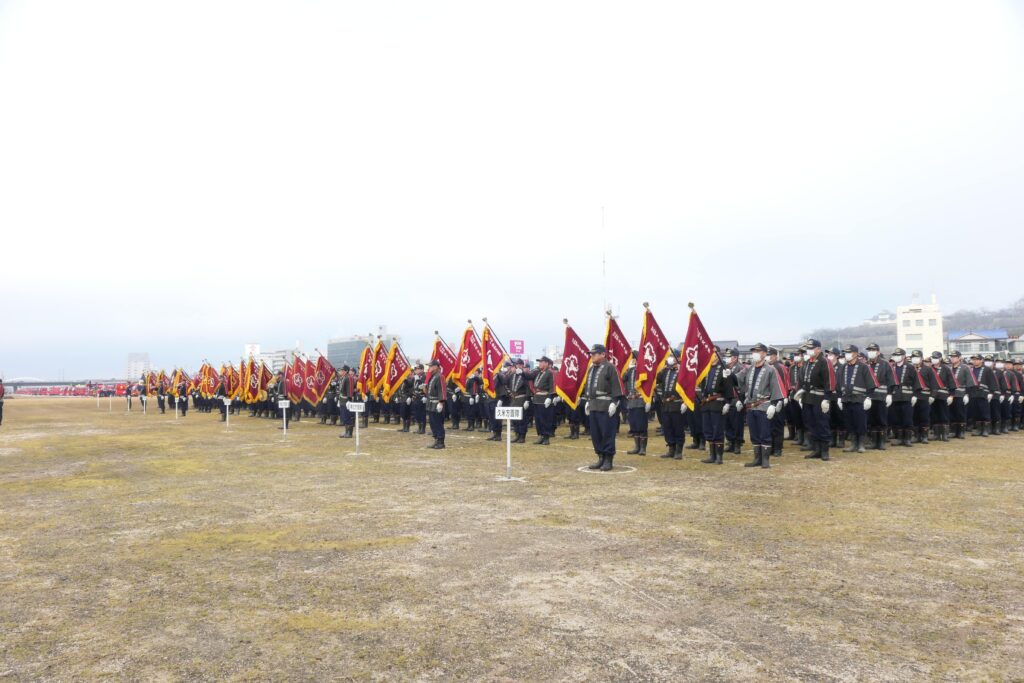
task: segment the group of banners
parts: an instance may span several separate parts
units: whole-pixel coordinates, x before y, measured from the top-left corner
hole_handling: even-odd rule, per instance
[[[276,376],[267,365],[250,357],[236,368],[233,364],[222,365],[219,372],[206,362],[191,376],[182,369],[146,373],[143,378],[145,393],[151,396],[161,392],[176,396],[196,392],[205,397],[224,396],[250,403],[257,402]],[[484,327],[479,336],[471,320],[463,333],[457,354],[436,332],[431,358],[438,361],[441,375],[464,391],[470,377],[480,370],[482,390],[491,398],[496,397],[495,376],[511,357],[485,318]],[[412,366],[398,341],[394,339],[388,348],[378,336],[377,342],[364,348],[354,372],[356,395],[380,397],[388,402],[412,372]],[[688,329],[680,351],[680,360],[675,389],[690,409],[694,407],[697,388],[717,358],[713,343],[691,305]],[[673,348],[645,303],[643,323],[636,353],[635,391],[648,402],[652,400],[658,376]],[[282,370],[285,394],[294,403],[305,401],[315,405],[323,399],[337,370],[322,354],[315,362],[296,356]],[[592,361],[591,350],[566,321],[563,355],[555,380],[556,393],[572,408],[576,408],[581,396]],[[604,340],[608,360],[617,369],[620,382],[630,367],[633,349],[615,319],[609,315]]]

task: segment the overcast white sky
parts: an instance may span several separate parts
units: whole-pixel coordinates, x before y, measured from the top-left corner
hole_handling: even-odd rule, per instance
[[[323,346],[328,337],[367,332],[382,324],[403,335],[409,354],[426,353],[435,328],[455,344],[467,318],[488,316],[501,338],[525,338],[528,353],[561,340],[563,316],[591,343],[603,333],[602,251],[607,251],[607,296],[635,344],[645,299],[675,343],[685,334],[686,302],[693,299],[714,337],[787,342],[820,325],[844,325],[934,291],[944,309],[1004,305],[1022,296],[1021,249],[988,244],[984,238],[1024,238],[1024,5],[1010,0],[827,3],[819,2],[518,3],[452,2],[61,2],[0,0],[0,365],[4,377],[119,375],[129,351],[147,351],[158,366],[237,358],[244,344]]]

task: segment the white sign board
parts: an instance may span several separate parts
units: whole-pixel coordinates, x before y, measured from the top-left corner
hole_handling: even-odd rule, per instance
[[[510,420],[517,421],[523,419],[523,407],[495,407],[495,420]]]
[[[278,402],[278,406],[276,406],[280,409],[286,409],[290,408],[290,402],[287,400],[279,400]]]
[[[353,413],[361,413],[365,412],[365,402],[346,402],[346,409]]]

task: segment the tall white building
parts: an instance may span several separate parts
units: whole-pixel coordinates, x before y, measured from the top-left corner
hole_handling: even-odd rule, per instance
[[[148,353],[129,353],[127,357],[125,369],[125,378],[131,380],[139,380],[143,374],[151,370],[151,365]]]
[[[926,356],[935,351],[944,351],[943,317],[933,293],[930,304],[914,304],[897,307],[896,319],[897,335],[897,345],[905,350],[908,354],[914,351],[922,351]]]

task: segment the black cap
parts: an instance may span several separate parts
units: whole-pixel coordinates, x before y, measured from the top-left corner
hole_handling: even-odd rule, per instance
[[[961,352],[958,350],[954,350],[949,354],[951,358],[954,357],[961,357]]]
[[[671,353],[674,358],[679,359],[680,357],[680,350],[676,348],[671,348]]]
[[[731,358],[739,355],[732,350],[734,349],[726,349],[723,354],[723,357],[727,358]]]
[[[943,357],[942,353],[938,351],[933,351],[930,357],[933,359],[942,359]]]
[[[352,369],[346,364],[344,365],[342,365],[340,369],[342,371],[349,371]]]
[[[768,349],[768,354],[771,355],[779,355],[779,352],[777,348],[773,346],[769,346]]]
[[[414,369],[424,369],[424,367],[422,363],[417,363],[414,367]]]
[[[542,355],[541,357],[536,360],[539,362],[546,362],[550,364],[554,362],[551,359],[545,355]]]
[[[972,360],[983,360],[983,358],[981,354],[975,353],[969,358]]]
[[[835,346],[828,350],[829,354],[830,353],[837,356],[841,353],[838,347],[836,346]]]
[[[514,360],[514,365],[519,366],[525,365],[524,359],[518,358]]]
[[[801,348],[806,349],[821,348],[821,343],[818,339],[809,338],[804,343]]]
[[[916,350],[911,353],[911,357],[923,357],[923,355],[921,351],[920,350]]]
[[[983,360],[986,361],[993,361],[993,356],[991,355],[986,355]]]
[[[859,353],[859,347],[853,344],[849,344],[843,349],[844,353]]]
[[[752,352],[769,352],[769,349],[764,344],[759,342],[748,349]]]
[[[871,343],[866,346],[866,350],[871,351],[880,351],[879,345],[876,343]]]
[[[906,355],[905,350],[901,348],[897,347],[892,351],[891,355]]]
[[[440,363],[438,359],[433,359],[427,364],[431,367],[440,367]]]
[[[595,344],[591,347],[590,352],[591,354],[602,353],[606,353],[607,351],[606,346],[599,344]]]

